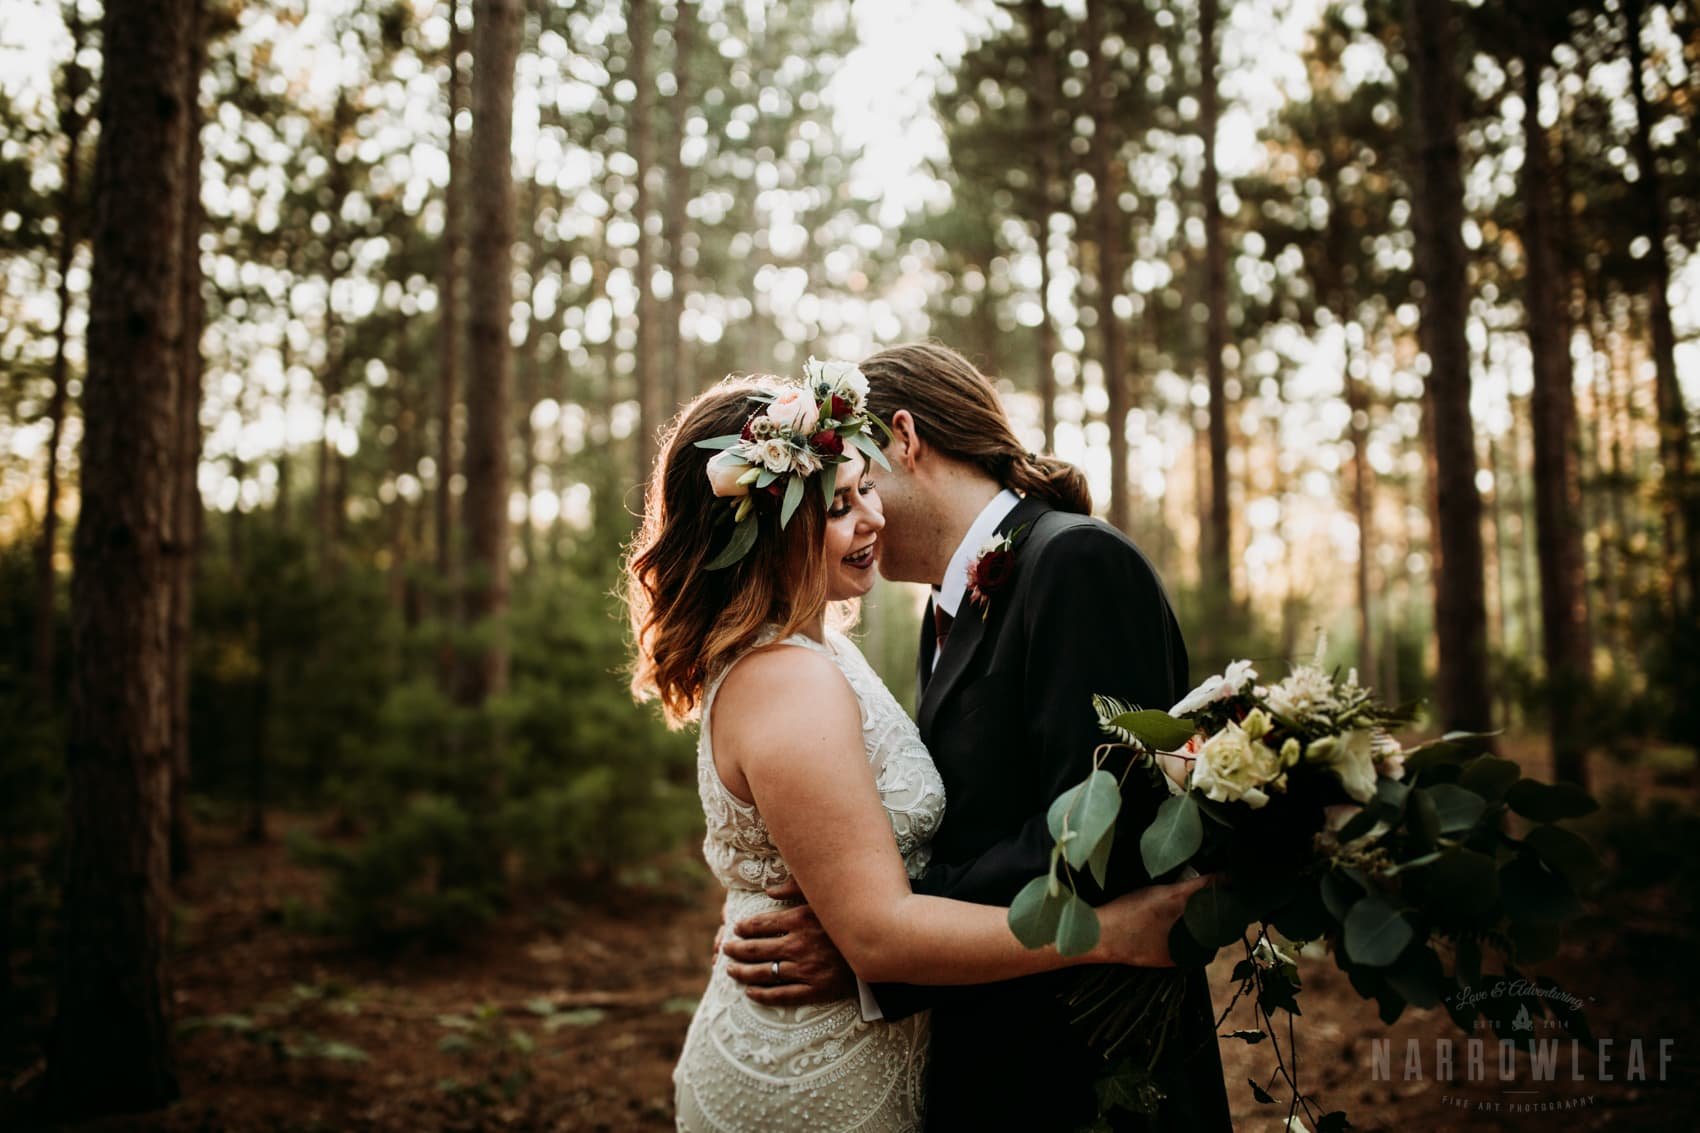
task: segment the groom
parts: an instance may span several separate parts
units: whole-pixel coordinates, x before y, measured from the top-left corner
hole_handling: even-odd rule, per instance
[[[1006,905],[1027,882],[1047,872],[1051,846],[1045,812],[1056,795],[1085,778],[1102,735],[1091,703],[1094,692],[1164,710],[1188,690],[1185,645],[1161,583],[1147,560],[1124,534],[1090,517],[1090,498],[1081,471],[1065,462],[1029,455],[1015,437],[992,385],[964,357],[942,346],[912,343],[882,351],[860,364],[870,383],[869,406],[892,428],[888,472],[870,466],[887,518],[880,569],[888,579],[932,584],[919,655],[918,726],[947,787],[945,815],[917,893]],[[1053,1130],[1087,1125],[1097,1111],[1091,1081],[1102,1062],[1073,1030],[1057,993],[1079,974],[1060,972],[995,984],[953,988],[879,985],[863,996],[865,1016],[895,1018],[932,1009],[928,1109],[930,1130]],[[725,947],[737,973],[752,975],[751,997],[770,1003],[809,1003],[843,997],[845,966],[804,905],[750,918]],[[1205,973],[1190,973],[1181,1042],[1170,1044],[1156,1073],[1167,1100],[1150,1120],[1118,1115],[1116,1129],[1232,1130]],[[1111,895],[1152,883],[1139,861],[1138,837],[1166,793],[1137,774],[1130,778],[1109,872]],[[1005,572],[970,569],[980,548],[996,537],[1012,541],[1013,569]],[[792,962],[808,982],[762,988],[756,975],[779,957]],[[1082,896],[1095,904],[1105,898],[1084,871],[1075,876]]]

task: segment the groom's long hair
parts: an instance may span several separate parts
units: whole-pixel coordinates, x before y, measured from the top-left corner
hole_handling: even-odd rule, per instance
[[[976,466],[1004,486],[1044,500],[1060,510],[1089,515],[1093,504],[1085,475],[1077,466],[1053,457],[1030,454],[1016,437],[993,384],[960,353],[937,343],[912,343],[887,348],[858,363],[870,383],[869,408],[887,423],[899,409],[910,412],[920,437],[949,457]]]

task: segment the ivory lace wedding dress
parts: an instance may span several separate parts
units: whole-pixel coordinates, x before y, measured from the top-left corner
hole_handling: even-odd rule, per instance
[[[903,1131],[920,1129],[928,1036],[925,1012],[896,1022],[865,1022],[855,997],[817,1006],[773,1007],[753,1003],[727,972],[727,957],[720,955],[695,1014],[674,1074],[678,1128],[689,1133],[741,1133],[745,1131]],[[865,749],[910,878],[918,877],[929,862],[929,843],[944,813],[944,787],[915,726],[852,642],[830,631],[825,644],[799,634],[783,641],[828,655],[844,674],[860,703]],[[705,694],[698,749],[699,790],[708,825],[704,851],[711,870],[727,889],[724,916],[726,938],[740,918],[783,906],[762,891],[791,875],[756,808],[729,793],[716,771],[710,742],[712,706],[720,682],[717,676]]]

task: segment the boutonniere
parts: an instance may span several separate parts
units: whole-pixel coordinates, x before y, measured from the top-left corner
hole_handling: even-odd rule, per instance
[[[983,621],[989,614],[992,596],[1005,588],[1013,578],[1015,566],[1015,544],[1024,529],[1024,525],[1005,536],[992,536],[978,551],[968,566],[966,596],[968,600],[981,608]]]

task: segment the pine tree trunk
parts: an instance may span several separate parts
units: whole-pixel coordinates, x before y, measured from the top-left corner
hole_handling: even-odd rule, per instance
[[[1126,432],[1130,403],[1122,328],[1113,302],[1120,291],[1123,272],[1123,216],[1117,198],[1113,168],[1118,130],[1113,118],[1112,77],[1105,51],[1105,0],[1089,0],[1085,6],[1094,128],[1090,153],[1095,202],[1093,208],[1098,257],[1097,284],[1097,312],[1102,349],[1101,366],[1107,395],[1111,478],[1108,520],[1123,532],[1131,529],[1130,472]]]
[[[457,584],[451,483],[455,469],[455,410],[459,393],[461,293],[460,282],[464,213],[461,197],[462,160],[457,117],[466,102],[461,57],[466,49],[465,34],[458,25],[459,0],[448,0],[449,32],[447,97],[448,102],[447,177],[444,200],[444,224],[438,274],[438,335],[437,452],[434,500],[436,566],[441,597],[439,616],[451,621],[456,611]],[[445,688],[452,684],[452,660],[446,654],[439,667],[439,680]]]
[[[1670,582],[1676,613],[1692,617],[1700,603],[1700,497],[1692,482],[1692,461],[1687,432],[1688,416],[1675,366],[1675,339],[1669,304],[1670,271],[1665,242],[1669,228],[1668,211],[1656,157],[1652,149],[1650,114],[1645,92],[1645,55],[1639,38],[1644,0],[1623,0],[1633,99],[1636,111],[1634,154],[1639,176],[1636,183],[1647,228],[1651,335],[1658,411],[1659,450],[1665,485],[1662,497]]]
[[[1463,199],[1458,138],[1459,98],[1456,43],[1450,0],[1405,0],[1407,46],[1414,83],[1416,267],[1423,286],[1420,342],[1431,366],[1424,386],[1430,415],[1438,532],[1434,568],[1435,622],[1439,648],[1438,694],[1442,727],[1446,730],[1490,731],[1492,722],[1487,656],[1481,502],[1475,483],[1477,460],[1469,405],[1471,381],[1465,327],[1469,293],[1462,235]]]
[[[1591,682],[1581,525],[1582,504],[1576,455],[1576,415],[1568,331],[1570,321],[1563,291],[1566,278],[1557,249],[1557,222],[1549,141],[1539,122],[1541,78],[1548,48],[1540,33],[1530,30],[1523,53],[1525,135],[1523,177],[1526,324],[1533,364],[1531,404],[1537,548],[1548,709],[1555,777],[1586,786],[1586,767],[1581,708]]]
[[[650,60],[654,29],[652,0],[627,0],[627,20],[630,45],[629,74],[637,89],[631,106],[631,155],[635,163],[633,216],[637,227],[636,263],[637,311],[637,337],[634,355],[638,405],[637,483],[646,483],[658,452],[658,432],[664,422],[658,367],[659,315],[653,287],[654,259],[648,224],[650,197],[648,182],[654,162],[653,83]]]
[[[1054,453],[1056,440],[1056,380],[1054,359],[1057,351],[1057,334],[1049,303],[1051,276],[1048,255],[1050,217],[1055,199],[1057,179],[1057,151],[1054,145],[1054,108],[1059,94],[1050,39],[1051,22],[1044,0],[1024,0],[1032,39],[1032,55],[1035,74],[1031,92],[1034,147],[1038,160],[1033,221],[1040,271],[1038,300],[1041,319],[1036,330],[1036,390],[1040,400],[1044,451]]]
[[[199,243],[203,222],[200,181],[202,116],[199,101],[199,81],[205,54],[203,0],[192,0],[189,67],[184,95],[189,114],[189,133],[186,145],[181,274],[182,337],[177,412],[178,444],[174,467],[175,497],[169,563],[172,576],[170,644],[173,769],[170,812],[171,867],[173,880],[186,876],[192,867],[191,826],[186,797],[191,777],[190,722],[191,646],[195,565],[201,540],[202,507],[198,487],[198,467],[203,444],[199,416],[202,391],[201,341],[204,318]]]
[[[688,82],[696,37],[696,8],[686,0],[676,0],[673,29],[674,51],[672,70],[675,86],[668,105],[675,132],[665,160],[666,207],[663,219],[671,289],[661,317],[665,356],[668,417],[684,401],[695,394],[702,382],[693,372],[693,362],[680,329],[688,280],[684,251],[690,224],[686,207],[692,197],[692,175],[682,158],[691,101]]]
[[[520,33],[520,7],[517,0],[475,0],[469,305],[469,340],[472,364],[467,391],[466,463],[462,523],[468,537],[462,618],[467,629],[504,614],[508,606],[509,481],[508,454],[513,359],[509,339],[513,291],[511,252],[515,229],[511,147],[514,72]],[[477,646],[463,660],[459,692],[462,705],[477,706],[506,687],[508,656],[505,640],[493,639]]]
[[[36,618],[34,628],[33,672],[36,695],[43,711],[50,711],[56,698],[56,601],[57,579],[54,561],[58,541],[60,480],[59,455],[68,398],[68,330],[71,300],[69,276],[83,227],[80,187],[80,150],[85,121],[77,104],[86,87],[87,74],[75,61],[84,43],[84,27],[75,3],[67,6],[71,47],[60,124],[67,144],[61,196],[57,256],[57,309],[52,367],[53,391],[48,405],[49,434],[47,456],[45,508],[40,541],[36,549]]]
[[[327,143],[330,166],[325,207],[330,226],[325,242],[325,292],[323,316],[324,359],[320,377],[323,404],[315,495],[315,534],[320,565],[334,566],[346,516],[346,484],[342,468],[344,459],[336,441],[331,436],[331,421],[336,420],[339,431],[346,426],[341,410],[346,358],[345,332],[335,305],[335,288],[342,270],[336,262],[343,243],[342,207],[351,190],[348,165],[335,154],[343,139],[351,135],[354,124],[354,107],[347,90],[339,90],[332,115]]]
[[[108,1113],[158,1108],[178,1096],[169,975],[171,714],[169,634],[171,571],[165,544],[170,540],[182,319],[180,282],[189,112],[186,104],[191,0],[137,0],[105,7],[102,26],[103,65],[91,235],[93,253],[85,383],[79,513],[73,542],[72,619],[74,657],[67,741],[67,817],[56,1015],[48,1045],[47,1096],[62,1111]]]
[[[1201,75],[1200,126],[1204,147],[1202,186],[1206,251],[1206,363],[1210,420],[1211,487],[1206,538],[1200,541],[1204,549],[1203,580],[1206,595],[1224,607],[1232,604],[1231,521],[1229,491],[1227,405],[1224,362],[1227,328],[1227,281],[1218,171],[1215,154],[1218,113],[1218,87],[1216,34],[1219,0],[1200,0]]]

